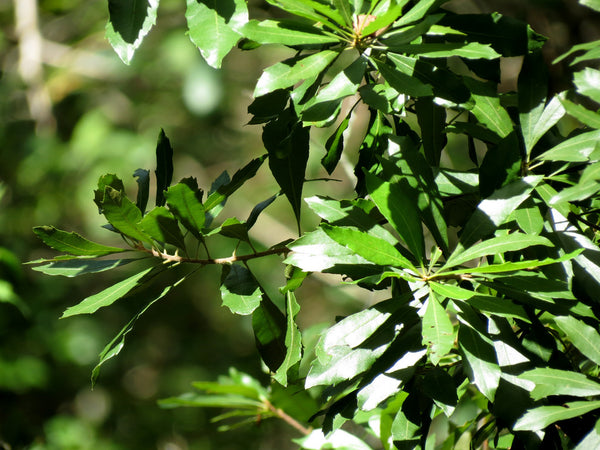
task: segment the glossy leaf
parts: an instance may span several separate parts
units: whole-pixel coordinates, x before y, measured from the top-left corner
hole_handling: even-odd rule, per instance
[[[321,3],[315,0],[266,0],[270,3],[277,6],[294,15],[307,18],[316,22],[321,22],[330,27],[335,27],[335,24],[344,25],[345,23],[340,12],[333,8],[327,4]]]
[[[576,136],[570,138],[557,145],[536,158],[541,161],[556,161],[579,162],[585,162],[592,158],[597,158],[600,154],[600,130],[595,130],[582,133]]]
[[[600,161],[587,166],[582,172],[577,184],[564,189],[550,199],[550,204],[553,205],[567,202],[571,202],[584,200],[597,194],[600,189]]]
[[[115,247],[107,246],[90,241],[78,234],[73,232],[66,232],[51,226],[39,226],[33,228],[34,233],[48,246],[58,251],[65,252],[72,255],[83,256],[101,256],[126,251],[126,249]]]
[[[553,318],[558,327],[564,332],[567,337],[580,352],[596,364],[600,365],[600,335],[596,329],[573,317],[567,316],[558,316]]]
[[[155,240],[162,243],[170,244],[180,249],[185,250],[184,238],[182,234],[177,221],[171,212],[164,207],[156,207],[146,214],[140,223],[141,229]]]
[[[590,379],[583,374],[571,371],[548,368],[538,368],[519,375],[520,378],[534,382],[536,386],[531,393],[532,399],[537,400],[553,395],[569,395],[581,397],[600,395],[600,383]]]
[[[527,199],[513,214],[515,219],[521,230],[530,235],[536,235],[540,234],[544,226],[544,219],[537,204],[531,199]]]
[[[222,270],[221,281],[221,294],[223,305],[228,307],[233,314],[246,315],[252,314],[259,305],[262,299],[262,292],[255,279],[248,269],[240,265],[234,264],[232,265],[224,265]]]
[[[596,409],[600,408],[600,401],[578,401],[576,402],[570,402],[560,406],[542,406],[529,411],[515,423],[513,429],[517,431],[533,431],[542,430],[549,425],[558,421],[565,420],[578,417]]]
[[[600,70],[599,70],[588,67],[574,74],[573,79],[577,92],[593,100],[597,103],[600,103]]]
[[[235,45],[241,37],[237,30],[248,21],[248,12],[246,2],[242,0],[187,0],[186,17],[190,39],[199,49],[203,57],[209,65],[215,68],[220,68],[223,59]]]
[[[455,56],[471,59],[495,59],[501,56],[488,45],[471,42],[467,43],[416,44],[411,44],[399,45],[388,47],[388,50],[395,53],[414,55],[418,55],[422,57],[437,58],[445,58]]]
[[[475,105],[471,112],[477,119],[482,124],[502,138],[506,137],[513,131],[513,126],[510,117],[504,108],[500,105],[500,101],[497,93],[495,87],[488,83],[484,83],[470,78],[465,78],[465,82],[471,91],[472,96],[475,101]]]
[[[110,18],[106,28],[106,35],[108,40],[118,55],[125,64],[130,64],[135,52],[139,47],[144,39],[156,22],[157,12],[159,0],[146,0],[142,1],[134,0],[109,0],[108,5]]]
[[[164,191],[166,191],[171,184],[173,172],[173,149],[169,140],[161,128],[156,149],[157,167],[155,171],[156,179],[156,206],[163,206],[165,203]]]
[[[362,440],[346,431],[339,429],[336,430],[326,436],[321,429],[315,429],[308,435],[299,439],[293,439],[293,441],[303,449],[313,450],[328,449],[351,450],[372,450],[372,448]]]
[[[295,22],[280,20],[264,20],[260,21],[252,20],[241,28],[241,32],[245,37],[262,44],[278,44],[294,46],[303,45],[309,45],[335,43],[339,40],[336,36],[324,33],[316,28],[306,26],[299,22]]]
[[[32,269],[41,272],[47,275],[58,275],[68,277],[73,277],[89,273],[98,273],[128,264],[138,260],[136,259],[104,260],[86,259],[74,259],[76,260],[56,261],[45,265],[34,267]]]
[[[423,344],[427,346],[427,351],[428,357],[432,364],[437,365],[441,359],[454,347],[454,329],[448,314],[445,309],[440,303],[434,294],[430,293],[423,318],[422,328],[423,338]]]
[[[451,256],[443,267],[451,267],[459,265],[471,260],[483,257],[489,255],[501,254],[507,252],[521,250],[532,246],[541,245],[551,247],[554,245],[551,241],[544,237],[540,236],[533,236],[520,233],[512,233],[507,235],[495,237],[484,241],[474,245],[465,250],[458,248]]]
[[[338,243],[352,250],[353,252],[367,260],[379,265],[389,265],[416,271],[414,265],[405,257],[391,244],[379,238],[353,228],[347,227],[336,227],[322,223],[321,227],[328,236]]]
[[[254,93],[254,97],[258,97],[279,89],[290,87],[303,80],[318,76],[324,70],[335,60],[339,53],[331,50],[325,50],[300,59],[293,59],[278,63],[264,70],[256,85]]]
[[[295,377],[289,373],[294,370],[294,366],[299,363],[302,357],[302,337],[299,329],[294,319],[300,310],[300,307],[293,292],[289,291],[286,294],[286,326],[285,345],[287,350],[283,361],[281,365],[273,376],[274,379],[283,386],[287,386],[290,376]]]
[[[600,129],[600,114],[585,107],[581,105],[574,103],[570,101],[565,98],[559,98],[560,101],[567,114],[577,119],[583,124],[596,129]]]
[[[205,210],[201,201],[202,191],[198,189],[196,179],[190,178],[170,187],[165,193],[166,202],[170,210],[180,223],[198,239],[202,239],[202,231],[205,221]]]
[[[432,9],[438,2],[438,0],[422,0],[416,4],[409,10],[405,12],[402,16],[395,24],[397,27],[402,26],[410,24],[419,20],[426,16],[430,9]]]
[[[64,318],[81,314],[91,314],[103,307],[109,306],[124,296],[133,289],[139,286],[149,278],[155,275],[164,269],[151,267],[137,273],[122,281],[117,283],[110,287],[98,293],[86,298],[77,305],[67,308],[61,317]]]
[[[417,60],[409,60],[388,58],[385,63],[377,60],[373,60],[377,68],[389,84],[400,93],[406,94],[416,98],[418,97],[433,96],[433,87],[430,85],[413,76],[414,68]]]
[[[461,324],[459,331],[458,338],[459,347],[467,364],[469,371],[471,380],[486,397],[492,402],[500,381],[501,371],[496,358],[496,354],[493,345],[482,337],[477,331],[468,326]]]
[[[370,196],[380,211],[402,238],[416,258],[420,263],[424,254],[424,238],[421,224],[418,215],[414,214],[417,208],[415,200],[409,197],[406,192],[399,185],[385,182],[373,175],[366,174],[367,188]]]

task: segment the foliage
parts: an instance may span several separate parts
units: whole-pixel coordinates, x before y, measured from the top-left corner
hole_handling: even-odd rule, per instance
[[[93,198],[110,231],[123,237],[123,247],[107,246],[46,225],[34,229],[45,244],[64,254],[37,262],[35,269],[50,275],[74,276],[101,272],[125,265],[136,268],[128,277],[68,308],[62,317],[93,313],[118,301],[144,300],[143,306],[104,349],[91,377],[94,384],[104,363],[119,354],[143,313],[191,275],[210,266],[221,267],[221,301],[235,314],[251,316],[257,350],[272,379],[268,388],[236,369],[215,382],[195,382],[196,391],[160,401],[162,408],[186,406],[229,408],[223,430],[277,416],[306,436],[294,441],[303,448],[456,448],[460,445],[491,448],[592,448],[598,446],[600,338],[595,294],[600,283],[600,264],[597,244],[600,137],[600,71],[577,65],[571,90],[551,94],[541,49],[546,39],[522,22],[497,14],[463,15],[448,12],[440,0],[268,0],[286,13],[283,19],[251,19],[244,1],[209,2],[189,0],[186,15],[190,38],[210,65],[217,67],[236,44],[247,51],[266,44],[288,46],[294,55],[265,69],[255,85],[251,124],[261,124],[265,152],[229,176],[226,172],[206,187],[190,176],[173,185],[172,144],[161,129],[156,148],[155,207],[147,211],[150,190],[149,171],[135,170],[139,192],[134,202],[127,197],[124,182],[112,173],[100,177]],[[385,292],[386,299],[325,327],[314,345],[296,320],[302,305],[302,283],[316,271],[338,277],[367,291]],[[325,195],[303,198],[308,158],[317,151],[310,143],[316,128],[327,129],[321,164],[330,177],[339,165],[354,159],[355,192],[351,198],[338,199]],[[126,63],[155,23],[157,2],[150,1],[147,8],[111,1],[108,39]],[[262,213],[280,196],[287,199],[301,235],[260,249],[251,234]],[[233,217],[220,220],[228,200],[254,178],[265,162],[279,187],[249,212],[246,221]],[[265,257],[275,266],[277,254],[287,281],[274,298],[250,266]],[[499,93],[501,58],[523,56],[516,92]],[[448,163],[449,142],[458,135],[465,140],[460,150],[472,164],[466,170]],[[573,47],[573,66],[597,59],[597,42]],[[356,157],[347,137],[362,131],[355,125],[360,114],[369,117]],[[303,201],[321,221],[316,228],[302,231]],[[224,238],[235,243],[231,256],[213,255],[213,242]],[[580,2],[599,10],[597,1]]]

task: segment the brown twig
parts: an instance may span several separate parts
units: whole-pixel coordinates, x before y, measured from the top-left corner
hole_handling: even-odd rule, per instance
[[[276,407],[266,399],[263,402],[269,411],[297,430],[301,433],[306,436],[312,432],[312,428],[307,428],[286,413],[281,409]]]
[[[169,254],[165,252],[160,252],[155,249],[148,250],[140,245],[135,249],[149,253],[156,257],[160,258],[167,262],[188,263],[203,265],[220,265],[231,264],[237,262],[242,262],[270,255],[286,254],[290,250],[286,247],[276,247],[260,252],[256,252],[251,254],[239,255],[233,255],[229,257],[221,258],[217,258],[199,259],[183,257],[177,254]]]

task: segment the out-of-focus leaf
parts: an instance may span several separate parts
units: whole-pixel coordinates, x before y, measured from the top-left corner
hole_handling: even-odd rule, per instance
[[[349,0],[332,0],[331,2],[334,9],[339,12],[344,21],[346,25],[351,26],[353,23],[353,11],[351,6]]]
[[[492,402],[500,381],[501,371],[496,358],[496,354],[493,345],[482,337],[482,335],[470,327],[463,324],[462,323],[459,330],[458,339],[459,347],[464,356],[470,373],[470,377],[472,381],[487,398]]]
[[[600,365],[600,335],[597,330],[578,319],[568,316],[555,316],[553,320],[578,350],[585,356],[591,360],[596,364]]]
[[[221,294],[223,305],[228,307],[233,314],[247,315],[252,314],[259,305],[262,299],[262,292],[255,279],[248,269],[240,265],[235,264],[231,265],[224,265],[222,269],[221,282]]]
[[[158,139],[156,151],[157,167],[155,173],[157,182],[156,191],[156,206],[164,206],[165,202],[164,191],[166,191],[171,184],[173,172],[173,149],[169,140],[162,129],[161,130]]]
[[[380,211],[402,238],[416,258],[419,263],[421,262],[424,254],[424,239],[422,227],[419,217],[415,212],[417,208],[415,200],[409,197],[405,191],[399,185],[386,182],[371,174],[366,174],[367,188],[370,196]]]
[[[316,28],[308,26],[300,22],[280,20],[265,20],[259,21],[255,20],[251,20],[239,30],[247,38],[262,44],[279,44],[293,46],[322,44],[326,44],[338,42],[338,37],[332,34],[325,34]]]
[[[136,201],[136,205],[143,215],[145,213],[149,197],[150,171],[142,169],[137,169],[133,175],[136,179],[138,185],[138,189]]]
[[[286,323],[287,321],[285,340],[286,352],[285,357],[281,365],[273,376],[274,379],[283,386],[287,386],[290,375],[290,371],[294,371],[294,366],[299,363],[302,357],[302,337],[299,329],[295,322],[295,318],[299,311],[300,307],[292,290],[286,293]]]
[[[143,217],[140,223],[141,229],[155,240],[162,243],[168,243],[180,249],[185,250],[184,238],[178,225],[177,221],[171,212],[164,207],[156,207]]]
[[[212,395],[189,393],[177,397],[173,397],[159,400],[158,403],[160,407],[165,408],[188,407],[203,407],[226,408],[246,409],[255,410],[260,410],[263,406],[262,402],[239,395]]]
[[[566,403],[561,406],[543,406],[530,410],[516,422],[513,428],[516,431],[535,431],[542,430],[549,425],[558,421],[565,420],[580,416],[596,409],[600,408],[600,401],[579,401]]]
[[[202,191],[198,189],[196,180],[192,178],[188,178],[175,185],[170,187],[165,193],[166,201],[170,211],[171,211],[180,223],[198,239],[202,239],[202,231],[205,221],[205,209],[201,202]]]
[[[596,11],[600,12],[600,0],[579,0],[579,3],[590,8],[595,10]]]
[[[257,348],[263,361],[272,372],[276,372],[283,362],[287,353],[285,342],[286,330],[286,318],[273,302],[265,295],[260,303],[259,307],[255,309],[252,315],[252,326],[254,333]]]
[[[190,39],[199,49],[206,62],[214,68],[220,68],[223,59],[235,45],[241,36],[236,30],[248,21],[248,12],[246,2],[242,0],[187,0],[186,16]]]
[[[318,76],[318,74],[327,68],[335,59],[340,53],[330,50],[325,50],[300,59],[293,59],[278,63],[264,70],[256,85],[254,93],[254,97],[259,97],[279,89],[290,87],[303,80]]]
[[[321,227],[330,238],[342,245],[350,249],[358,255],[378,265],[388,265],[395,266],[416,271],[414,265],[405,257],[391,244],[379,238],[353,228],[347,227],[337,227],[322,223]]]
[[[246,182],[254,176],[266,158],[266,154],[262,156],[254,159],[241,169],[234,174],[230,181],[225,179],[218,183],[209,195],[204,204],[204,208],[208,212],[223,202]]]
[[[546,238],[541,236],[533,236],[520,233],[511,233],[511,234],[500,236],[485,240],[466,249],[458,248],[449,258],[444,267],[453,267],[474,259],[480,258],[487,255],[501,254],[507,252],[521,250],[532,246],[541,245],[552,247],[554,244]]]
[[[348,115],[342,121],[331,136],[327,140],[325,146],[327,153],[320,162],[327,172],[331,175],[335,169],[341,157],[344,146],[344,139],[343,134],[348,127],[350,120],[350,115]]]
[[[592,60],[600,58],[600,41],[594,41],[576,45],[570,48],[570,50],[565,53],[554,60],[552,64],[556,64],[572,54],[580,51],[585,50],[583,54],[573,60],[570,64],[572,66],[584,61]]]
[[[309,435],[299,439],[293,439],[293,441],[303,449],[315,450],[328,449],[351,450],[373,450],[370,446],[360,439],[353,435],[341,429],[336,430],[326,436],[321,429],[314,429]]]
[[[126,251],[125,249],[98,244],[88,240],[76,233],[59,230],[51,226],[38,226],[33,228],[34,233],[48,246],[58,251],[66,252],[72,255],[83,256],[101,256]]]
[[[331,268],[337,264],[347,264],[351,265],[364,264],[370,264],[370,262],[357,254],[352,250],[339,244],[331,238],[320,228],[315,231],[306,234],[287,246],[291,251],[284,263],[296,266],[307,272],[318,272]]]
[[[305,179],[305,173],[309,151],[309,128],[301,126],[292,110],[288,109],[288,113],[280,116],[277,120],[270,122],[264,127],[262,139],[269,156],[269,167],[275,179],[291,205],[295,215],[298,227],[300,230],[300,220],[302,191]]]
[[[462,235],[460,237],[461,245],[465,248],[469,247],[480,238],[490,233],[507,220],[510,215],[522,202],[528,198],[531,192],[542,179],[540,176],[528,176],[517,180],[497,190],[490,196],[480,202],[477,208],[463,229]]]
[[[537,368],[519,375],[520,378],[534,382],[536,386],[531,393],[533,399],[538,400],[551,395],[569,395],[581,397],[600,395],[600,384],[590,379],[583,374],[571,371],[561,370],[549,368]]]
[[[118,55],[125,64],[129,64],[131,61],[135,52],[139,47],[146,36],[156,22],[157,12],[159,0],[146,0],[142,1],[134,0],[109,0],[108,5],[110,18],[106,28],[106,35],[108,40]]]
[[[600,155],[600,130],[595,130],[582,133],[566,140],[535,158],[541,161],[556,161],[579,162],[585,162],[592,158],[598,158]]]
[[[108,270],[125,265],[131,262],[137,261],[137,259],[103,260],[77,259],[73,260],[51,262],[50,264],[41,266],[33,267],[34,270],[44,273],[47,275],[57,275],[69,277],[73,277],[89,273],[96,273]]]
[[[439,302],[434,294],[430,293],[427,303],[422,325],[423,344],[427,346],[427,354],[432,364],[437,365],[441,359],[453,348],[454,342],[454,330],[450,319],[445,309]]]
[[[99,309],[110,305],[124,296],[133,289],[145,282],[164,269],[161,267],[157,268],[151,267],[137,273],[122,281],[117,283],[110,287],[98,293],[86,298],[77,305],[67,308],[61,317],[64,318],[80,314],[91,314]]]
[[[595,102],[600,103],[600,70],[599,70],[588,67],[580,71],[575,73],[573,77],[573,81],[576,87],[576,91],[581,94],[594,100]]]

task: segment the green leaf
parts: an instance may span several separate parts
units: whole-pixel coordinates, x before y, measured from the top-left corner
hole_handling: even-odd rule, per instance
[[[287,349],[285,344],[286,328],[286,318],[273,302],[265,295],[260,303],[259,307],[255,309],[252,315],[252,326],[255,337],[256,345],[262,359],[270,370],[274,372],[282,365],[287,353]]]
[[[409,10],[405,12],[399,20],[395,22],[395,26],[398,27],[410,24],[419,20],[426,16],[429,11],[434,7],[435,7],[439,0],[421,0],[414,6]]]
[[[98,207],[100,213],[102,213],[103,208],[102,204],[104,200],[105,192],[106,187],[109,186],[119,192],[124,193],[125,189],[124,185],[121,179],[114,174],[105,174],[99,178],[98,183],[98,188],[94,192],[94,201]]]
[[[579,0],[579,3],[590,8],[595,10],[596,11],[600,12],[600,0]]]
[[[401,59],[397,59],[389,58],[384,62],[372,59],[372,61],[389,85],[397,91],[414,97],[424,97],[433,95],[433,89],[431,85],[425,83],[413,75],[416,63],[416,59],[405,61],[406,56]]]
[[[501,254],[506,252],[515,251],[538,245],[542,245],[550,247],[554,245],[551,241],[544,237],[540,236],[533,236],[516,232],[507,235],[491,238],[465,249],[459,247],[449,258],[440,271],[446,268],[452,267],[463,264],[468,261],[490,255]]]
[[[316,77],[330,65],[340,53],[332,50],[325,50],[302,58],[295,58],[278,63],[264,70],[256,85],[254,93],[254,98],[267,94],[276,90],[292,86],[303,80],[309,79]]]
[[[263,20],[261,21],[251,20],[239,30],[246,37],[261,44],[279,44],[292,46],[311,45],[334,43],[338,42],[338,38],[334,35],[324,33],[315,27],[307,26],[300,22],[281,20]]]
[[[315,450],[328,449],[351,450],[373,450],[370,446],[357,437],[341,429],[336,430],[326,436],[321,429],[315,429],[308,435],[299,439],[292,439],[292,441],[299,445],[303,449]]]
[[[164,191],[166,191],[171,184],[173,172],[173,149],[162,128],[158,138],[156,152],[157,166],[155,173],[157,182],[156,191],[156,206],[162,206],[165,204]]]
[[[447,142],[445,130],[446,110],[442,107],[436,104],[431,97],[419,98],[415,103],[415,108],[420,129],[424,153],[427,163],[431,166],[438,167],[440,162],[441,153]]]
[[[414,265],[405,257],[391,244],[386,241],[354,228],[346,227],[337,227],[322,223],[321,227],[330,238],[353,251],[358,255],[375,264],[384,266],[388,265],[412,270],[416,272]]]
[[[584,50],[588,50],[581,55],[573,60],[570,64],[572,66],[584,61],[593,60],[600,58],[600,41],[591,41],[593,42],[584,43],[573,46],[570,50],[565,53],[554,60],[552,64],[556,64],[572,54]]]
[[[285,357],[281,365],[277,370],[273,377],[277,382],[284,386],[288,385],[290,374],[296,364],[299,363],[302,357],[302,337],[299,329],[295,322],[295,318],[299,311],[300,307],[293,292],[289,291],[286,294],[286,323],[287,321],[285,340],[286,352]]]
[[[72,255],[83,256],[100,256],[127,251],[125,249],[98,244],[88,240],[76,233],[63,231],[51,226],[38,226],[33,228],[34,233],[48,246],[58,251],[66,252]]]
[[[469,378],[490,401],[493,401],[497,389],[500,381],[501,374],[501,370],[497,362],[495,350],[491,342],[469,326],[461,324],[459,330],[458,339],[459,347],[467,364],[469,373]]]
[[[598,151],[600,148],[600,130],[595,130],[582,133],[566,140],[540,155],[535,159],[542,161],[556,161],[579,162],[585,162],[592,158],[596,158],[599,156]]]
[[[147,280],[163,270],[162,266],[158,268],[151,267],[137,273],[126,279],[98,293],[86,298],[77,305],[67,308],[61,317],[64,318],[81,314],[91,314],[99,309],[110,305],[124,296],[133,289],[145,283]],[[152,270],[156,273],[151,274]]]
[[[530,410],[516,422],[513,428],[516,431],[535,431],[542,430],[549,425],[558,421],[565,420],[578,417],[596,409],[600,408],[600,401],[579,401],[566,403],[561,406],[543,406]]]
[[[212,192],[209,195],[204,204],[204,208],[208,212],[212,210],[226,200],[231,195],[241,187],[245,182],[254,177],[266,158],[266,154],[262,156],[254,159],[241,169],[237,170],[230,181],[228,177],[222,179],[215,182],[215,189],[211,189]]]
[[[125,64],[129,64],[131,61],[135,52],[151,29],[156,22],[157,12],[159,0],[109,0],[108,5],[110,18],[106,28],[106,36],[112,46],[117,54]]]
[[[557,316],[552,319],[578,350],[585,356],[594,362],[595,364],[600,365],[600,335],[595,328],[588,325],[582,321],[570,316]]]
[[[140,225],[142,230],[158,242],[170,244],[180,249],[185,250],[184,238],[178,225],[177,221],[171,212],[164,207],[157,207],[153,209],[141,220]]]
[[[513,126],[510,117],[504,108],[500,105],[500,101],[495,84],[478,81],[470,77],[465,77],[464,82],[470,90],[473,98],[475,102],[475,106],[470,111],[478,121],[502,138],[507,137],[513,130]]]
[[[256,280],[249,270],[241,265],[234,264],[232,265],[224,265],[222,269],[221,282],[221,294],[223,305],[228,307],[232,313],[242,315],[248,315],[253,313],[260,304],[262,297],[262,292]]]
[[[578,444],[573,450],[586,450],[594,448],[600,448],[600,420],[598,420],[595,425],[592,429]]]
[[[394,184],[386,182],[371,174],[366,174],[367,189],[370,196],[380,211],[402,238],[416,258],[420,263],[423,259],[424,253],[424,238],[421,223],[418,215],[414,213],[418,208],[415,202],[399,184]]]
[[[532,399],[537,400],[553,395],[569,395],[581,397],[600,395],[600,384],[590,379],[583,374],[571,371],[561,370],[549,368],[537,368],[519,375],[520,378],[534,382],[536,386],[531,393]]]
[[[41,272],[47,275],[57,275],[69,277],[73,277],[89,273],[96,273],[108,270],[125,265],[138,259],[104,260],[75,259],[77,260],[58,261],[52,262],[50,264],[34,267],[32,269]]]
[[[276,120],[268,123],[263,130],[262,139],[269,156],[269,167],[275,179],[291,205],[295,215],[298,227],[300,230],[300,222],[302,191],[305,179],[305,172],[308,160],[310,135],[308,127],[304,127],[298,122],[292,110],[288,109],[287,114],[283,114]]]
[[[263,406],[262,402],[239,395],[206,395],[202,394],[188,393],[178,397],[174,397],[158,400],[159,407],[165,408],[188,407],[202,407],[225,408],[247,409],[259,411]]]
[[[259,203],[253,208],[248,217],[245,224],[248,230],[255,224],[257,219],[262,212],[281,195],[281,191],[280,191],[267,199]]]
[[[133,175],[136,179],[138,186],[138,191],[136,201],[136,205],[143,215],[145,213],[149,197],[150,173],[148,170],[141,169],[137,169]]]
[[[344,146],[344,137],[343,135],[349,125],[350,119],[350,115],[348,115],[342,121],[331,136],[327,140],[325,146],[327,153],[322,159],[321,163],[330,176],[335,169],[341,157]]]
[[[567,114],[577,119],[583,124],[596,129],[600,129],[600,114],[597,112],[588,109],[581,105],[572,102],[562,97],[558,97],[561,103]]]
[[[340,13],[327,4],[320,3],[314,0],[268,0],[266,1],[294,15],[307,18],[316,22],[320,22],[330,27],[337,28],[336,25],[329,20],[330,19],[339,25],[344,25],[345,23]]]
[[[141,211],[121,192],[115,190],[107,185],[104,198],[102,205],[104,214],[109,223],[117,230],[121,233],[131,238],[139,241],[151,243],[153,239],[145,233],[140,227],[139,223],[142,218]]]
[[[418,55],[422,57],[437,58],[445,58],[457,56],[469,59],[495,59],[501,56],[488,45],[481,44],[474,42],[469,43],[439,43],[411,44],[399,45],[388,47],[390,52],[414,55]]]
[[[571,202],[584,200],[597,194],[600,189],[600,161],[587,166],[583,171],[577,184],[573,186],[563,189],[557,194],[550,199],[550,204],[553,205],[567,202]]]
[[[462,235],[460,237],[461,244],[464,248],[468,247],[478,240],[494,231],[498,226],[502,224],[509,218],[511,214],[521,203],[527,199],[532,191],[542,178],[539,176],[528,176],[517,180],[497,190],[490,196],[480,202],[477,208],[463,229]]]
[[[577,92],[593,100],[598,103],[600,103],[600,70],[599,70],[588,67],[581,71],[574,73],[573,80]]]
[[[422,328],[423,344],[427,346],[427,351],[428,357],[432,364],[437,365],[442,358],[450,352],[454,345],[454,329],[451,321],[445,309],[439,302],[434,294],[430,293],[423,318]]]
[[[209,65],[215,68],[220,68],[223,59],[235,45],[241,37],[237,30],[248,21],[247,3],[243,0],[187,0],[186,17],[190,39],[200,50],[203,57]]]
[[[514,211],[513,215],[519,226],[524,232],[530,235],[537,235],[542,232],[544,224],[544,219],[539,208],[531,198],[525,201],[518,209]]]
[[[284,263],[293,265],[307,272],[318,272],[333,268],[336,264],[345,265],[369,264],[370,262],[357,254],[351,249],[341,245],[328,236],[323,229],[320,228],[315,231],[306,234],[287,246],[292,251],[284,261]]]
[[[189,178],[169,188],[165,193],[166,202],[170,210],[181,224],[198,239],[202,239],[202,231],[205,221],[205,210],[201,201],[202,191],[198,189],[197,184],[195,179]]]
[[[346,25],[352,26],[353,22],[353,13],[352,8],[348,0],[332,0],[332,5],[334,10],[338,11],[343,19]]]

